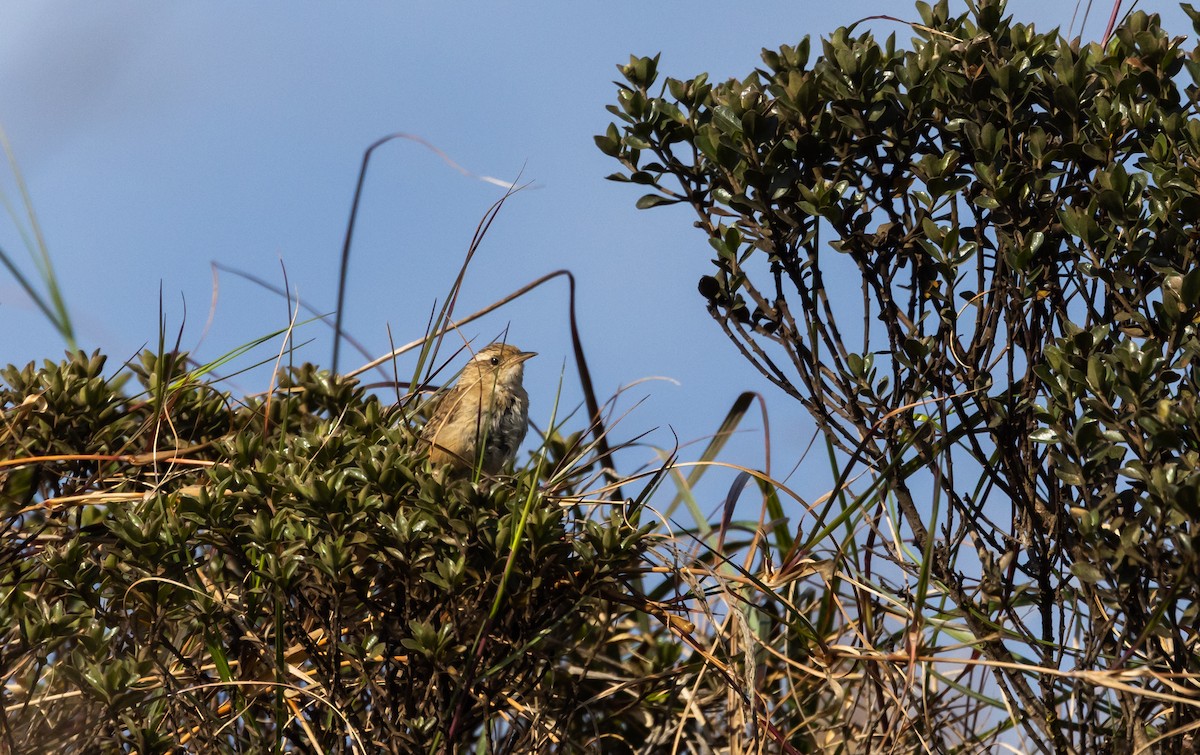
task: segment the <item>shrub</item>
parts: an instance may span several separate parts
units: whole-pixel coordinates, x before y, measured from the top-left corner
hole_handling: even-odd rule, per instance
[[[856,633],[841,667],[870,681],[848,695],[847,739],[870,751],[945,746],[946,722],[975,721],[986,699],[989,727],[1019,727],[1030,750],[1076,753],[1188,747],[1200,717],[1195,698],[1200,667],[1200,577],[1194,540],[1200,509],[1200,440],[1196,428],[1200,300],[1197,217],[1200,212],[1200,49],[1168,35],[1156,16],[1133,12],[1108,43],[1083,45],[1013,20],[1001,2],[978,0],[961,16],[923,2],[910,49],[851,27],[832,32],[814,59],[809,40],[762,53],[764,66],[741,79],[712,84],[705,75],[659,82],[657,57],[631,58],[610,111],[618,118],[596,142],[623,167],[612,179],[650,188],[637,206],[687,205],[714,252],[712,271],[698,282],[710,315],[761,374],[808,409],[835,460],[836,489],[802,528],[798,554],[821,545],[836,554],[838,570],[859,585],[846,616]],[[959,675],[963,648],[989,665],[991,681]],[[827,544],[843,523],[861,525],[863,534]],[[949,685],[977,701],[942,699]],[[1184,5],[1199,32],[1200,15]]]
[[[616,602],[646,546],[646,530],[630,522],[635,503],[622,501],[585,517],[572,490],[547,491],[530,469],[499,480],[440,479],[417,444],[416,409],[410,402],[389,407],[354,382],[305,366],[292,371],[275,392],[239,401],[189,377],[184,354],[145,355],[117,380],[103,376],[104,357],[79,353],[62,363],[4,369],[0,400],[5,419],[0,445],[0,563],[0,661],[5,683],[1,734],[12,752],[261,752],[288,746],[326,752],[449,752],[480,742],[494,752],[536,750],[553,741],[564,750],[585,751],[601,732],[615,742],[646,729],[645,707],[635,701],[655,685],[632,677],[625,692],[599,694],[612,684],[589,679],[586,668],[628,671],[630,650],[655,645],[627,634],[633,610]],[[145,389],[134,396],[120,390],[132,373]],[[653,677],[661,668],[649,658],[631,667]],[[553,436],[548,443],[564,456],[563,440]]]

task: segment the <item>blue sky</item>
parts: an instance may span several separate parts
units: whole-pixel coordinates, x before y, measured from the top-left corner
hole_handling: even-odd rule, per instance
[[[647,376],[668,376],[678,381],[641,383],[623,405],[647,398],[622,425],[622,438],[660,427],[650,438],[661,445],[710,434],[741,390],[762,390],[768,399],[778,472],[790,468],[813,430],[798,404],[781,395],[744,362],[707,316],[694,284],[709,268],[710,250],[685,208],[635,211],[636,189],[603,180],[618,166],[595,148],[591,138],[608,124],[616,69],[631,54],[662,54],[661,72],[681,78],[708,71],[715,80],[745,74],[759,63],[758,52],[881,12],[916,19],[909,4],[872,1],[723,3],[458,3],[108,2],[101,4],[8,0],[0,9],[0,120],[20,162],[84,346],[121,361],[157,339],[160,284],[169,331],[184,323],[183,345],[207,360],[287,323],[287,303],[233,276],[222,274],[212,327],[197,347],[213,297],[213,260],[282,284],[281,264],[304,302],[327,312],[334,308],[338,258],[362,151],[373,139],[398,130],[420,135],[474,173],[535,182],[506,205],[467,275],[458,313],[482,307],[546,272],[567,267],[578,277],[581,332],[601,397]],[[489,184],[461,176],[415,143],[396,142],[379,150],[368,176],[350,272],[347,328],[377,355],[387,350],[389,325],[398,343],[420,336],[433,303],[450,286],[479,218],[501,192]],[[567,404],[579,400],[570,353],[565,284],[557,281],[466,330],[485,342],[509,325],[511,341],[541,354],[526,370],[535,417],[544,425],[564,360]],[[63,344],[6,273],[0,273],[1,362],[59,357]],[[1043,27],[1070,24],[1075,2],[1035,3],[1018,0],[1009,9]],[[328,364],[329,331],[312,324],[300,336],[316,338],[301,357]],[[733,460],[761,468],[761,441],[749,432],[730,452]],[[0,223],[0,243],[12,256],[24,256],[21,239],[7,218]],[[1166,13],[1168,28],[1190,36],[1191,28],[1175,5],[1142,4]],[[1086,39],[1099,37],[1109,9],[1103,2],[1083,30]],[[236,388],[251,393],[267,387],[264,373],[241,377]],[[898,23],[873,22],[878,33],[912,36]],[[15,199],[12,178],[3,170],[0,189]],[[344,369],[363,362],[347,350]]]

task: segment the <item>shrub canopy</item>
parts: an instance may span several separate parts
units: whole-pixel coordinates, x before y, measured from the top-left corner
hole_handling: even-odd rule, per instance
[[[118,752],[266,752],[286,743],[331,752],[422,752],[486,741],[489,751],[529,751],[552,737],[582,752],[601,730],[614,741],[645,736],[648,721],[621,710],[673,655],[628,657],[630,643],[649,650],[643,641],[613,636],[628,629],[630,610],[613,604],[641,552],[646,531],[632,524],[621,505],[584,517],[564,490],[544,495],[530,472],[500,480],[442,479],[417,443],[413,405],[386,406],[355,383],[306,366],[294,370],[272,394],[238,401],[190,378],[184,355],[147,355],[131,370],[145,390],[129,394],[103,373],[103,356],[78,354],[63,363],[3,369],[0,404],[6,414],[0,445],[0,563],[0,665],[5,681],[0,737],[11,751]],[[626,692],[602,696],[614,678],[597,683],[579,670],[589,666],[632,675]],[[552,438],[549,453],[561,458],[565,441]]]
[[[1200,512],[1200,433],[1197,416],[1200,297],[1200,123],[1196,111],[1200,50],[1168,35],[1156,16],[1133,12],[1106,44],[1082,44],[1013,20],[1003,3],[979,0],[960,16],[921,2],[911,48],[851,26],[822,39],[815,60],[809,40],[762,53],[764,67],[739,80],[713,84],[705,75],[660,81],[657,58],[631,58],[610,111],[618,118],[596,144],[623,166],[613,179],[650,188],[638,207],[689,206],[714,253],[712,270],[698,282],[709,313],[762,374],[808,409],[839,461],[837,497],[867,526],[897,510],[900,537],[869,527],[857,544],[883,557],[840,556],[855,578],[888,586],[882,601],[860,592],[861,646],[888,648],[901,634],[936,657],[946,631],[994,665],[992,683],[1034,749],[1063,752],[1125,751],[1159,737],[1181,748],[1198,719],[1200,575],[1194,539]],[[864,473],[878,495],[846,496],[847,481]],[[878,731],[894,727],[897,705],[874,705]],[[922,702],[901,688],[898,706],[928,717]],[[901,629],[885,618],[897,603],[913,605]],[[828,534],[829,508],[801,530]],[[1121,688],[1096,684],[1109,673],[1132,672]],[[889,561],[916,579],[916,594],[888,567]]]

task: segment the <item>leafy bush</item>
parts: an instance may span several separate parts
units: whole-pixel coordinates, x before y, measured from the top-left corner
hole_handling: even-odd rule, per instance
[[[637,206],[689,205],[715,253],[712,271],[698,282],[710,314],[761,373],[808,409],[835,459],[838,483],[796,552],[822,545],[837,554],[837,569],[860,584],[847,615],[857,634],[841,666],[872,681],[847,696],[859,700],[847,740],[868,751],[954,747],[940,736],[993,707],[985,737],[1018,726],[1029,750],[1064,752],[1187,750],[1200,720],[1200,577],[1194,540],[1200,513],[1200,440],[1196,426],[1200,305],[1200,117],[1200,50],[1166,34],[1156,16],[1133,12],[1108,43],[1083,45],[1012,19],[1001,2],[978,0],[962,16],[921,2],[911,50],[848,27],[833,32],[813,60],[809,41],[763,52],[764,67],[742,79],[713,84],[703,75],[658,83],[658,58],[631,58],[610,111],[619,118],[596,143],[623,166],[613,179],[651,188]],[[991,679],[964,680],[963,648],[989,664]],[[862,535],[824,544],[841,522],[860,523]],[[855,495],[849,481],[861,475],[870,482]],[[949,685],[967,694],[938,701]],[[1200,33],[1200,14],[1184,5]]]
[[[441,480],[417,444],[413,405],[386,406],[355,383],[306,366],[294,370],[276,391],[240,401],[189,378],[184,355],[145,355],[132,371],[146,390],[132,397],[102,373],[104,357],[79,353],[63,363],[3,369],[0,495],[2,581],[0,661],[5,683],[1,733],[10,751],[115,752],[261,752],[287,746],[322,752],[415,752],[455,750],[480,741],[488,751],[529,751],[554,741],[566,750],[584,751],[602,734],[613,742],[646,734],[648,707],[629,703],[657,686],[634,676],[616,694],[581,670],[632,670],[651,679],[662,670],[658,661],[628,662],[631,648],[652,649],[656,641],[627,634],[632,617],[624,582],[639,562],[648,531],[632,523],[633,501],[600,508],[585,518],[571,490],[539,488],[531,470],[495,481]],[[548,442],[563,457],[563,439]]]

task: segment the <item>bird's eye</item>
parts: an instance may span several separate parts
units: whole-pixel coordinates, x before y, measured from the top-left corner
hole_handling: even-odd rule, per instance
[[[498,357],[494,356],[490,358],[490,364],[494,366],[498,365],[500,361]]]

